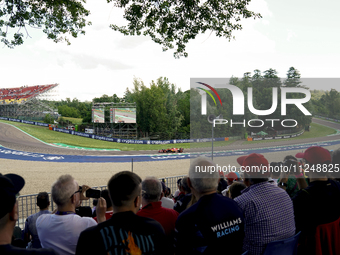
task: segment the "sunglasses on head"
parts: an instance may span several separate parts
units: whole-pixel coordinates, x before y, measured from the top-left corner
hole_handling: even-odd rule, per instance
[[[79,186],[79,189],[75,192],[73,193],[71,197],[75,194],[79,192],[80,193],[82,193],[82,186]]]

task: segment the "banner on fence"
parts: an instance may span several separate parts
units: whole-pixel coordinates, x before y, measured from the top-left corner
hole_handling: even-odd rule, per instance
[[[213,142],[211,138],[195,139],[186,139],[164,140],[139,140],[125,139],[113,138],[102,136],[96,135],[86,132],[80,132],[67,129],[57,128],[53,127],[52,131],[55,131],[73,135],[100,140],[114,142],[132,144],[157,144],[162,145],[166,144],[187,143]],[[6,120],[41,126],[48,127],[50,124],[45,123],[29,121],[11,118],[1,117],[0,116],[0,120]],[[295,137],[301,135],[304,131],[297,134],[274,137],[253,138],[253,141],[278,139]],[[224,141],[227,139],[224,137],[220,137],[218,138],[214,138],[214,141]],[[86,130],[89,131],[90,129]],[[93,131],[93,129],[90,130]]]

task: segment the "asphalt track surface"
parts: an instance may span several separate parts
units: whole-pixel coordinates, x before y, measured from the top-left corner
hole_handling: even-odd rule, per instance
[[[42,161],[67,162],[130,162],[132,157],[137,161],[169,160],[190,158],[190,154],[197,152],[204,152],[209,153],[212,148],[186,149],[184,154],[158,154],[156,148],[155,151],[93,151],[70,149],[56,147],[38,140],[30,136],[16,128],[10,125],[0,122],[0,145],[4,146],[0,149],[0,158]],[[333,145],[340,144],[340,134],[331,136],[306,139],[299,139],[293,140],[289,139],[279,140],[275,142],[247,144],[235,143],[222,147],[216,147],[214,151],[220,151],[221,156],[228,156],[246,154],[257,151],[263,153],[278,151],[272,147],[279,147],[283,150],[298,148],[303,149],[315,144]],[[313,119],[313,122],[340,130],[340,124],[318,119]],[[181,146],[178,144],[176,145],[168,144],[159,146],[162,147]],[[303,146],[296,145],[307,144]]]

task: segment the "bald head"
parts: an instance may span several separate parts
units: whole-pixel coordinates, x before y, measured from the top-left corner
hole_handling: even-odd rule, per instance
[[[160,200],[161,195],[162,191],[162,186],[160,181],[155,177],[147,177],[142,183],[142,187],[143,193],[144,191],[143,197],[148,203],[152,202],[156,202]]]

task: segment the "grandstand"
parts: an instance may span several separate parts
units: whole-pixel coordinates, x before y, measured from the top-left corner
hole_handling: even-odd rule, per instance
[[[59,84],[51,84],[49,85],[45,85],[25,86],[14,88],[0,88],[0,116],[13,118],[24,119],[30,120],[43,118],[47,112],[54,116],[58,112],[41,101],[41,98],[49,95]]]

